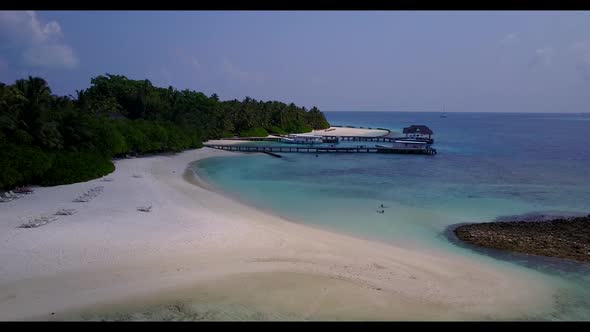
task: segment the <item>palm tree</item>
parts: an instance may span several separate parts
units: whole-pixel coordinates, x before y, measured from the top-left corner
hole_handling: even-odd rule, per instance
[[[34,104],[38,104],[43,99],[47,98],[52,93],[46,81],[42,78],[29,76],[27,80],[22,79],[15,82],[15,86],[23,95],[27,99],[29,103]]]
[[[51,100],[51,91],[46,81],[42,78],[29,76],[26,80],[22,79],[15,82],[15,87],[21,98],[21,102],[19,106],[20,111],[18,115],[19,122],[19,126],[31,135],[36,143],[41,146],[45,146],[51,148],[61,148],[63,144],[63,139],[61,134],[58,129],[58,122],[48,119],[48,111]],[[64,99],[56,99],[57,103],[66,101]]]
[[[22,97],[22,102],[20,106],[21,112],[19,119],[26,130],[32,133],[38,129],[40,119],[43,111],[47,105],[51,92],[51,91],[46,81],[42,78],[29,76],[27,80],[22,79],[15,82],[15,87]]]

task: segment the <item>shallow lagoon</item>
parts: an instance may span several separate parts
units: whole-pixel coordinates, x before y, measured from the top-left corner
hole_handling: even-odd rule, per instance
[[[416,249],[475,256],[501,268],[505,264],[518,264],[532,273],[541,273],[553,281],[556,289],[556,311],[552,317],[537,317],[532,312],[530,319],[589,320],[590,313],[590,273],[585,265],[520,255],[506,255],[491,251],[479,251],[452,243],[444,233],[449,225],[465,222],[490,221],[499,216],[551,211],[559,213],[590,213],[590,176],[586,170],[590,159],[590,138],[587,134],[589,114],[512,114],[490,113],[449,113],[447,118],[441,118],[439,113],[405,113],[327,112],[330,124],[388,128],[399,131],[410,124],[426,124],[434,131],[437,156],[375,154],[351,155],[327,154],[284,154],[280,159],[258,154],[202,160],[198,165],[198,171],[206,180],[252,205],[270,210],[294,221]],[[376,213],[382,203],[386,213]]]

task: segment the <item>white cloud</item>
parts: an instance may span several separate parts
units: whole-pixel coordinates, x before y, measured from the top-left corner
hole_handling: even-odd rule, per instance
[[[545,48],[540,48],[535,50],[535,56],[534,63],[536,63],[540,62],[546,65],[550,65],[552,62],[554,50],[550,47],[543,47]]]
[[[226,57],[223,62],[223,71],[230,79],[235,80],[252,83],[256,83],[261,84],[264,80],[264,76],[260,73],[248,72],[243,70],[228,59]]]
[[[199,72],[201,68],[201,65],[199,61],[195,56],[191,55],[182,48],[176,48],[174,51],[174,56],[176,56],[182,63],[190,68],[192,68],[195,72]]]
[[[572,45],[572,49],[576,51],[579,51],[590,54],[590,41],[578,41]]]
[[[233,79],[246,80],[248,79],[249,75],[248,73],[242,70],[235,65],[227,59],[224,59],[223,66],[224,73],[226,73],[229,77]]]
[[[590,41],[580,41],[582,42],[577,42],[572,45],[572,48],[574,52],[575,59],[576,65],[575,65],[577,70],[581,75],[584,80],[590,81]]]
[[[74,68],[78,66],[79,62],[72,48],[65,43],[62,29],[58,22],[52,21],[46,23],[42,23],[34,11],[2,11],[0,14],[0,41],[6,45],[6,47],[19,51],[24,62],[28,65],[47,68],[56,67]]]
[[[60,67],[73,68],[78,66],[78,60],[74,53],[72,48],[67,45],[50,45],[40,45],[26,49],[23,53],[23,57],[26,63],[34,66],[45,67]]]
[[[162,76],[165,80],[167,85],[170,86],[172,85],[172,76],[170,72],[166,66],[162,66],[160,70],[160,72]]]
[[[501,40],[502,45],[503,44],[511,44],[517,42],[519,39],[518,35],[515,33],[511,33],[507,35]]]
[[[190,64],[192,65],[194,69],[198,71],[199,70],[201,66],[200,63],[196,57],[192,56],[191,56],[189,60],[190,60]]]
[[[0,73],[1,73],[8,68],[8,64],[6,60],[1,57],[0,58]]]

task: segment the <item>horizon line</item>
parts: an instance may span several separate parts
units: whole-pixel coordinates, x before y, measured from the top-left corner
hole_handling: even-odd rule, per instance
[[[590,114],[590,112],[567,112],[569,111],[561,112],[534,112],[536,111],[528,112],[501,111],[492,112],[494,111],[454,111],[450,112],[434,111],[321,111],[327,113],[440,113],[447,114],[470,113],[488,113],[495,114],[499,113],[506,114]]]

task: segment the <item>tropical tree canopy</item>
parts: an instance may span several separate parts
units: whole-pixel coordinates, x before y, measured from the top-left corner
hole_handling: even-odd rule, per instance
[[[104,175],[115,170],[110,158],[132,153],[136,154],[175,151],[201,147],[204,140],[238,135],[247,136],[301,132],[327,128],[329,124],[320,110],[314,106],[309,112],[306,108],[277,101],[262,101],[247,97],[242,100],[221,101],[217,93],[210,96],[196,91],[156,87],[148,80],[133,80],[121,75],[106,74],[91,79],[91,87],[76,91],[76,97],[55,96],[44,78],[34,77],[17,80],[12,86],[0,82],[0,188],[9,188],[25,184],[53,185],[84,181]]]

